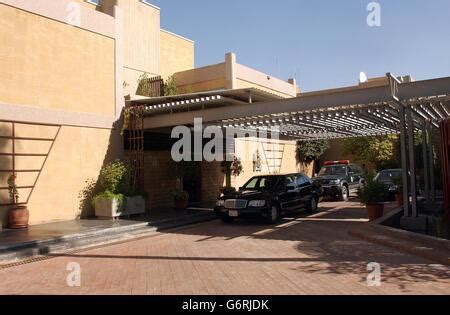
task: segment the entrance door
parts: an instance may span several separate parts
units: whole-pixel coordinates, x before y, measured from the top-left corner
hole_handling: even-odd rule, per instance
[[[193,168],[191,172],[183,177],[183,190],[189,194],[189,204],[195,204],[201,202],[201,162],[193,162]]]

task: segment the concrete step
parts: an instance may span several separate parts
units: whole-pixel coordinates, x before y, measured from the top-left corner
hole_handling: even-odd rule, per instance
[[[4,245],[0,247],[0,264],[7,264],[36,256],[47,256],[54,253],[60,253],[65,251],[103,245],[120,241],[129,240],[153,234],[159,231],[202,222],[217,219],[213,212],[209,212],[202,214],[197,214],[181,217],[162,220],[155,222],[138,222],[132,225],[108,228],[67,235],[41,240],[9,245]]]

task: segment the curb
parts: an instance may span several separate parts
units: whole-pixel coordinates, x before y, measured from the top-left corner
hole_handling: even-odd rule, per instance
[[[450,241],[436,238],[427,235],[423,235],[403,230],[398,230],[393,228],[372,224],[362,228],[350,230],[347,233],[352,236],[357,237],[366,241],[379,244],[399,250],[413,255],[418,256],[443,265],[450,266]],[[411,242],[411,238],[415,240],[415,243]],[[429,243],[433,241],[433,245]]]

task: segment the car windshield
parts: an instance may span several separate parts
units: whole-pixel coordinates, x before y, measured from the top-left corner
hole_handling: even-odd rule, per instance
[[[269,190],[273,188],[274,188],[278,181],[279,177],[269,176],[265,177],[255,177],[249,180],[242,188],[244,190],[253,190],[262,191]]]
[[[346,170],[347,166],[343,165],[337,165],[333,166],[330,166],[322,167],[319,173],[319,176],[334,175],[346,175]]]
[[[392,182],[393,179],[401,176],[401,172],[397,170],[393,170],[391,171],[381,171],[376,177],[377,180],[383,181],[387,181]]]

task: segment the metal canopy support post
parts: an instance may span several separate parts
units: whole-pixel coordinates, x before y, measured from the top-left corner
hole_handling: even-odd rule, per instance
[[[428,151],[428,143],[427,126],[428,122],[425,122],[422,126],[422,155],[423,161],[424,179],[424,183],[426,202],[428,203],[430,202],[429,175],[429,163],[428,156],[429,158]]]
[[[434,165],[433,143],[433,126],[430,124],[428,124],[428,135],[429,139],[428,144],[429,164],[430,181],[431,199],[432,202],[435,202],[436,196],[435,186]]]
[[[402,174],[403,201],[404,212],[404,216],[409,217],[409,200],[408,177],[408,162],[406,140],[406,132],[405,113],[405,109],[403,105],[399,101],[398,106],[399,106],[400,126],[400,136],[401,152]]]
[[[414,145],[414,127],[412,115],[412,111],[410,107],[407,107],[406,110],[407,124],[408,138],[408,142],[409,162],[408,166],[410,174],[410,187],[412,202],[411,201],[412,211],[412,217],[418,217],[417,206],[417,197],[416,174],[415,158]]]

